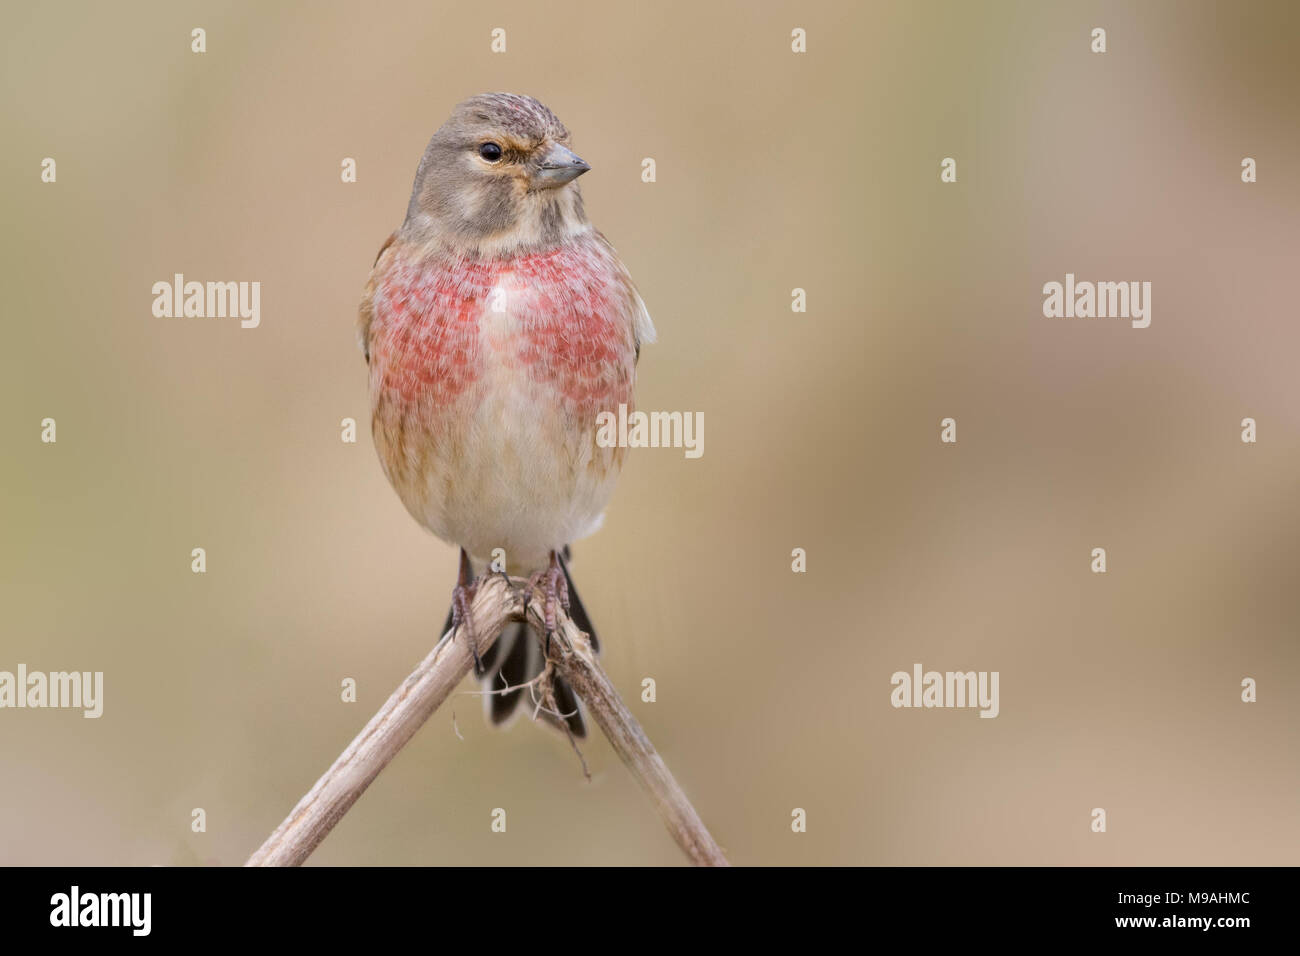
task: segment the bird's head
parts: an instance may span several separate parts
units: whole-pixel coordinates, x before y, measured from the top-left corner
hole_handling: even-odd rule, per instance
[[[409,238],[447,242],[463,250],[501,254],[558,244],[574,233],[589,229],[575,180],[591,167],[569,148],[569,131],[548,108],[532,97],[507,93],[480,94],[458,105],[430,141],[418,168],[404,228]]]

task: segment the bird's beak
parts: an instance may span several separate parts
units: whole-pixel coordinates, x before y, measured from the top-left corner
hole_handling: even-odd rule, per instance
[[[590,169],[590,165],[564,146],[557,143],[552,145],[537,163],[533,178],[539,188],[553,188],[569,183]]]

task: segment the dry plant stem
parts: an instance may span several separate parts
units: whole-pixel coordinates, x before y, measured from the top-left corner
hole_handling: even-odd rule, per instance
[[[470,671],[473,659],[465,639],[447,636],[433,649],[245,865],[250,866],[293,866],[302,864],[382,770]],[[684,794],[594,658],[586,638],[561,609],[557,611],[557,639],[551,640],[551,659],[557,671],[566,678],[656,807],[669,831],[694,864],[727,866],[727,861]],[[524,619],[529,584],[521,580],[492,576],[481,580],[469,613],[482,655],[510,621]],[[534,628],[542,631],[542,596],[534,591],[527,602],[527,619]]]
[[[471,670],[473,659],[466,640],[444,638],[405,680],[267,840],[247,861],[246,866],[300,866],[390,761]],[[508,622],[523,616],[522,592],[515,596],[500,577],[483,580],[470,609],[481,656],[491,645]]]
[[[622,760],[648,795],[672,836],[693,863],[702,866],[729,866],[727,860],[676,781],[596,660],[586,636],[566,617],[557,627],[560,638],[551,643],[551,658],[557,670],[570,684]],[[530,614],[530,624],[536,627],[542,622]]]

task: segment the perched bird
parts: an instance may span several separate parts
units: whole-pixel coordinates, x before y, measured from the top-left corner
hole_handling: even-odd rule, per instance
[[[557,608],[565,607],[598,648],[595,633],[567,574],[568,544],[598,529],[626,450],[597,444],[597,415],[632,403],[639,348],[656,335],[646,307],[613,247],[587,220],[577,181],[591,167],[570,149],[570,133],[549,109],[530,96],[491,92],[460,103],[432,137],[418,166],[405,220],[380,248],[361,302],[358,332],[368,365],[373,437],[385,474],[412,516],[440,539],[460,547],[460,574],[446,626],[469,630],[468,602],[494,558],[504,552],[506,574],[531,577],[546,593],[545,617],[552,631]],[[539,644],[522,624],[512,625],[479,662],[475,636],[468,634],[482,681],[495,692],[485,697],[489,718],[498,724],[510,718],[545,661]],[[583,737],[585,725],[572,689],[556,678],[556,712],[546,719]]]

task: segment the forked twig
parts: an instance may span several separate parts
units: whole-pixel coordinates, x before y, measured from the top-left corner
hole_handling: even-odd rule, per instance
[[[470,671],[473,659],[465,639],[454,640],[449,632],[406,679],[245,865],[250,866],[294,866],[303,863],[389,762]],[[726,858],[597,661],[586,637],[562,609],[557,609],[557,639],[550,642],[549,661],[559,675],[563,675],[653,803],[669,832],[694,864],[728,866]],[[479,652],[484,654],[508,623],[524,619],[539,633],[545,628],[536,594],[525,605],[529,582],[493,576],[481,581],[470,612],[474,634],[480,635]]]

